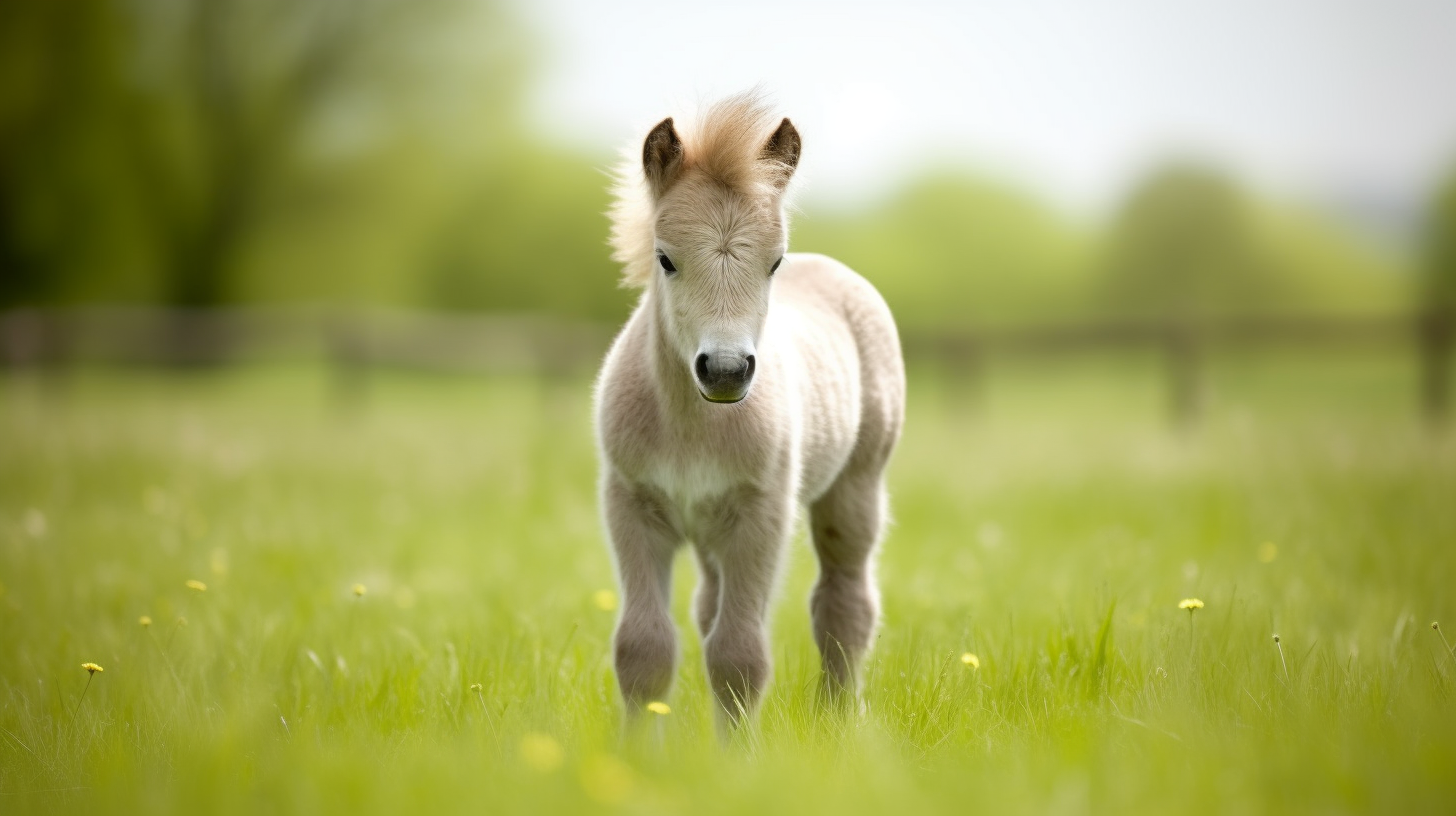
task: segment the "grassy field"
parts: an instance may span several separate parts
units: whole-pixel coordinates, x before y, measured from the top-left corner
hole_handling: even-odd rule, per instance
[[[1207,424],[1193,435],[1165,428],[1153,362],[1000,365],[975,393],[913,371],[909,426],[891,476],[896,520],[879,561],[885,611],[859,718],[820,714],[813,705],[817,663],[805,607],[815,568],[804,541],[793,545],[774,622],[775,683],[756,726],[720,745],[686,606],[694,578],[689,558],[679,561],[675,605],[686,648],[670,709],[643,739],[623,742],[609,653],[614,581],[597,520],[587,381],[389,375],[373,381],[363,404],[338,405],[319,371],[274,369],[184,376],[103,371],[0,379],[0,813],[621,812],[645,814],[1307,812],[1451,813],[1456,810],[1456,665],[1431,621],[1456,631],[1456,443],[1421,429],[1411,408],[1412,372],[1395,358],[1223,360]],[[1185,596],[1206,602],[1193,614],[1177,607]]]

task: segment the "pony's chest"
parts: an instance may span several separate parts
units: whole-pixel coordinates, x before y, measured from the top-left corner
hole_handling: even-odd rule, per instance
[[[668,455],[655,458],[647,463],[641,476],[646,483],[660,492],[681,527],[690,535],[700,520],[742,481],[742,477],[724,462],[713,457],[682,455]]]

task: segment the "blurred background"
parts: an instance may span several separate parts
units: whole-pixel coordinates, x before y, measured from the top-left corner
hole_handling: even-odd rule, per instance
[[[460,370],[591,370],[633,304],[605,250],[606,169],[658,119],[760,83],[805,135],[791,248],[838,256],[872,279],[893,306],[912,359],[975,384],[995,359],[1131,351],[1165,361],[1168,405],[1176,421],[1195,421],[1205,400],[1203,361],[1216,350],[1294,344],[1337,356],[1356,346],[1389,348],[1418,362],[1421,410],[1436,418],[1446,411],[1456,297],[1456,127],[1454,7],[1437,3],[1104,3],[694,4],[484,0],[80,0],[68,4],[21,0],[0,7],[0,345],[13,368],[95,361],[210,366],[246,359],[325,358],[355,383],[373,365]]]

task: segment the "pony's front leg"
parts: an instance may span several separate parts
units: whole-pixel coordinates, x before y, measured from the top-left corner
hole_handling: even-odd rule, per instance
[[[771,678],[772,670],[767,629],[768,607],[783,546],[792,531],[793,496],[786,488],[782,493],[753,490],[737,491],[724,499],[703,534],[700,545],[711,553],[718,567],[718,611],[703,644],[708,677],[728,724],[737,725],[743,718],[751,716]]]
[[[682,540],[670,523],[660,499],[650,491],[627,483],[615,472],[608,477],[604,489],[605,513],[623,596],[623,607],[614,638],[614,662],[618,682],[629,719],[637,717],[648,702],[663,699],[671,686],[677,659],[677,639],[669,608],[672,557]]]

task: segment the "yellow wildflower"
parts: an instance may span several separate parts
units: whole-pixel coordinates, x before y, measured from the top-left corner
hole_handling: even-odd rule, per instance
[[[147,615],[143,615],[139,617],[138,622],[142,627],[150,627],[153,621],[151,617]]]
[[[608,589],[603,589],[593,593],[593,602],[601,611],[614,611],[617,607],[617,597],[615,593]]]
[[[1193,624],[1195,611],[1204,608],[1204,603],[1201,599],[1195,598],[1186,598],[1179,603],[1179,609],[1187,610],[1189,613],[1189,641],[1190,657],[1193,653],[1194,643],[1194,626]]]
[[[368,589],[361,583],[355,583],[352,588],[353,594],[357,597],[361,597],[365,595]]]
[[[519,750],[522,761],[533,770],[543,773],[552,771],[560,767],[564,758],[564,752],[561,745],[549,735],[538,733],[526,733],[520,743]]]
[[[960,659],[962,663],[974,669],[980,669],[980,661],[977,655],[973,653],[967,652],[961,655]]]
[[[653,701],[646,704],[646,710],[657,715],[667,715],[671,713],[671,707],[662,701]]]
[[[75,725],[76,715],[80,707],[83,702],[96,673],[104,671],[100,665],[90,662],[82,663],[82,668],[88,672],[88,679],[81,695],[71,713],[71,722],[73,728]]]
[[[185,586],[190,589],[200,592],[203,592],[207,590],[207,585],[199,580],[192,579],[185,581]]]
[[[1277,558],[1278,552],[1277,546],[1272,542],[1265,542],[1258,548],[1257,558],[1262,563],[1271,563]]]

